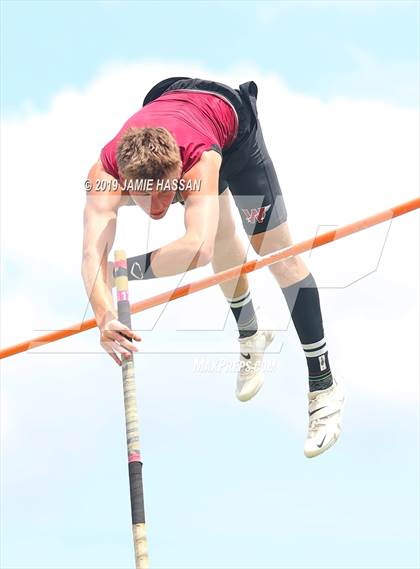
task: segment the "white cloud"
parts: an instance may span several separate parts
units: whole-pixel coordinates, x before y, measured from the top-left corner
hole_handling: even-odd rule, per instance
[[[4,294],[3,345],[35,335],[30,330],[57,328],[82,319],[86,301],[79,273],[82,231],[83,184],[88,168],[128,115],[136,110],[149,87],[163,77],[172,75],[215,76],[210,70],[148,62],[104,68],[85,90],[57,93],[48,112],[26,114],[3,121],[2,190],[2,243],[6,286]],[[419,188],[419,111],[402,109],[387,103],[340,98],[325,102],[293,92],[276,76],[238,68],[215,78],[234,85],[253,77],[259,85],[259,111],[268,147],[275,162],[288,207],[290,222],[296,241],[314,235],[321,225],[342,225],[416,196]],[[323,290],[325,323],[333,354],[333,364],[352,389],[408,403],[417,391],[416,343],[417,327],[413,307],[417,302],[417,221],[414,213],[393,222],[377,271],[351,287],[342,288],[376,268],[388,225],[312,252],[310,263]],[[215,289],[171,303],[156,322],[159,309],[135,318],[136,327],[154,327],[154,331],[145,333],[144,349],[159,352],[184,350],[219,351],[235,349],[228,333],[185,332],[192,329],[221,329],[228,311],[220,293]],[[143,252],[148,231],[152,248],[160,245],[182,233],[182,206],[175,206],[163,221],[150,222],[140,210],[128,207],[121,213],[116,244],[131,254]],[[262,305],[266,325],[284,329],[287,324],[287,314],[282,297],[266,269],[251,276],[256,303]],[[174,287],[178,278],[132,285],[132,301]],[[98,349],[95,333],[86,338],[73,338],[52,346],[50,351]],[[294,334],[279,334],[289,347],[284,353],[284,367],[292,369],[301,353]],[[207,267],[186,277],[187,282],[210,272]],[[399,374],[397,390],[394,379]]]

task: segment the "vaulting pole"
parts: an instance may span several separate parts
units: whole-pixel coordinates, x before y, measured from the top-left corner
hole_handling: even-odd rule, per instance
[[[420,208],[420,197],[413,199],[363,219],[322,234],[263,257],[258,260],[252,260],[242,265],[234,267],[170,291],[165,292],[133,304],[131,308],[131,313],[136,313],[188,295],[221,283],[237,278],[242,274],[248,273],[273,264],[281,260],[295,256],[304,252],[324,245],[355,233],[367,228],[389,220]],[[95,319],[90,319],[64,329],[51,332],[28,341],[22,342],[0,350],[0,359],[15,355],[54,341],[65,338],[93,328],[97,326]]]
[[[126,356],[122,355],[122,373],[124,397],[126,429],[129,477],[131,503],[132,525],[136,565],[136,569],[149,569],[149,563],[145,521],[142,470],[142,462],[140,450],[138,420],[135,377],[133,355]],[[124,251],[115,251],[114,275],[117,293],[118,320],[131,329],[131,315],[128,294],[127,259]]]

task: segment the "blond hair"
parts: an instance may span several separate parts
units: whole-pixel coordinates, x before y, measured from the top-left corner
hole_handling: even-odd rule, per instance
[[[161,127],[146,127],[142,128],[130,128],[125,131],[120,140],[117,149],[117,162],[120,173],[127,179],[163,179],[173,172],[181,166],[181,158],[179,148],[174,138],[169,131]]]

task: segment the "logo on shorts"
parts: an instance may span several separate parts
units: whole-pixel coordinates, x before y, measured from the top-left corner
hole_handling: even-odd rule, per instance
[[[260,208],[253,208],[250,210],[246,209],[242,209],[248,223],[257,223],[255,222],[261,223],[263,222],[266,216],[267,211],[271,208],[271,204],[267,205]]]

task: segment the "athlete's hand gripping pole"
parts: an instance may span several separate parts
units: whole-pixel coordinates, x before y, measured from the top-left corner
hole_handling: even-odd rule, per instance
[[[149,562],[145,520],[142,471],[142,464],[140,452],[137,405],[135,377],[133,355],[122,356],[122,371],[124,398],[129,475],[133,534],[136,564],[136,569],[149,569]],[[125,252],[120,250],[115,252],[114,274],[117,294],[118,320],[131,329],[131,316],[128,295],[127,261]]]

